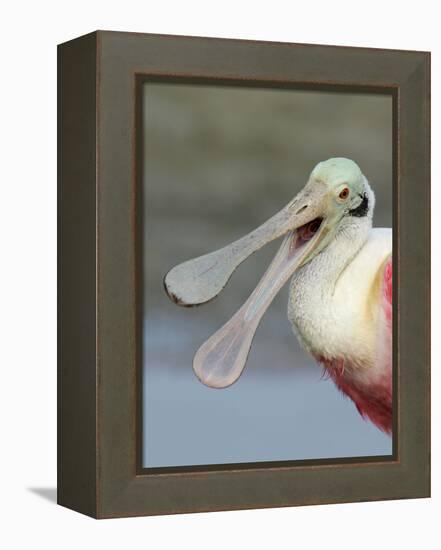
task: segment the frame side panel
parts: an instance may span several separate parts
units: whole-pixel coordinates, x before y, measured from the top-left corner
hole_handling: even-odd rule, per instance
[[[96,71],[97,39],[94,33],[59,46],[58,51],[58,482],[57,499],[59,504],[96,518],[96,271]]]
[[[430,230],[431,216],[430,203],[431,199],[430,186],[430,55],[422,53],[414,70],[400,90],[400,137],[402,152],[399,163],[398,218],[399,262],[399,312],[398,317],[400,373],[401,401],[399,420],[400,424],[400,444],[418,496],[430,497],[430,295],[430,249],[431,239]],[[419,220],[418,232],[413,232],[412,219]]]

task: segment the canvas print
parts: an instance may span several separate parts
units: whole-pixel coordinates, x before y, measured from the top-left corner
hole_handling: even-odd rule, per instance
[[[391,456],[393,419],[392,286],[392,101],[391,95],[307,90],[282,90],[194,84],[146,83],[143,89],[143,251],[144,310],[143,317],[143,464],[145,468]]]

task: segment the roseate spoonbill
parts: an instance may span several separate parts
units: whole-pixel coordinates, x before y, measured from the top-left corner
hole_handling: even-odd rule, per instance
[[[324,367],[339,389],[352,399],[361,415],[368,418],[383,431],[390,433],[392,426],[392,229],[372,228],[375,196],[367,180],[356,163],[346,158],[333,158],[317,164],[303,190],[280,211],[258,228],[242,238],[219,250],[180,264],[169,271],[164,280],[165,289],[172,300],[182,306],[198,305],[211,300],[222,290],[236,267],[251,254],[268,242],[285,235],[277,254],[250,297],[231,319],[203,344],[195,354],[193,365],[195,373],[204,384],[216,388],[224,388],[234,383],[243,371],[255,331],[264,313],[281,287],[292,277],[289,296],[288,317],[301,344]]]

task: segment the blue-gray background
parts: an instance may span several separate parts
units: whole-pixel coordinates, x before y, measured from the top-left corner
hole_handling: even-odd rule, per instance
[[[207,389],[194,376],[191,365],[195,350],[236,311],[256,285],[280,243],[272,243],[242,264],[218,298],[203,307],[187,309],[177,307],[167,299],[162,284],[163,275],[174,265],[222,246],[250,231],[285,205],[303,186],[317,161],[342,155],[357,161],[377,193],[377,205],[374,226],[392,226],[392,102],[389,96],[147,83],[144,88],[144,399],[144,433],[143,466],[150,467],[346,457],[391,454],[391,439],[360,417],[351,401],[338,392],[331,381],[322,378],[322,370],[299,346],[286,316],[288,284],[271,305],[258,330],[242,378],[228,390]]]

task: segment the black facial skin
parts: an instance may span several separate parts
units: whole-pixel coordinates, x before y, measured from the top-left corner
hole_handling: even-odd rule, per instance
[[[351,210],[348,211],[348,215],[349,215],[357,217],[362,217],[366,216],[369,208],[369,202],[368,197],[366,193],[363,194],[365,195],[359,195],[362,199],[361,203],[355,208]]]

